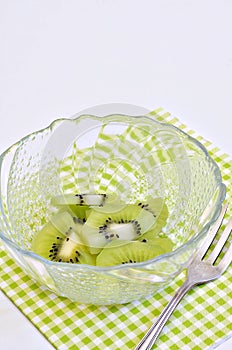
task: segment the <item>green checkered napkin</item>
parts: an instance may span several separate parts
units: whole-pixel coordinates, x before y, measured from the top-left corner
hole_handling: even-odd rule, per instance
[[[114,350],[118,349],[133,350],[137,344],[182,283],[185,277],[184,272],[175,279],[169,287],[152,297],[142,301],[136,301],[126,305],[110,306],[79,305],[70,301],[63,297],[59,297],[33,282],[7,255],[0,245],[0,288],[51,343],[58,350],[92,350],[105,349]],[[178,349],[185,350],[211,349],[215,347],[228,337],[232,336],[232,271],[231,266],[220,279],[206,285],[198,286],[183,299],[155,345],[153,349],[172,350]],[[170,123],[178,127],[194,137],[204,144],[221,169],[223,181],[227,187],[227,199],[230,203],[232,196],[232,160],[209,142],[200,137],[177,119],[159,109],[154,114],[158,120]],[[227,217],[232,215],[232,206],[228,209]]]

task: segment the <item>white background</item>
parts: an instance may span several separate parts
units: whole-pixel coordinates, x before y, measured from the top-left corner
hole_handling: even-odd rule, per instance
[[[46,126],[53,120],[59,117],[70,117],[81,110],[98,104],[118,102],[138,105],[150,109],[161,106],[179,118],[190,127],[218,146],[225,152],[232,154],[231,120],[232,116],[232,0],[226,0],[69,0],[0,0],[0,151],[30,132]],[[0,314],[1,322],[6,328],[0,328],[0,343],[4,338],[4,350],[14,349],[11,327],[8,331],[10,336],[6,339],[7,324],[14,322],[5,320],[3,301],[0,305]],[[29,338],[23,333],[17,339],[17,349],[25,349],[31,345]],[[41,349],[46,350],[41,344]]]

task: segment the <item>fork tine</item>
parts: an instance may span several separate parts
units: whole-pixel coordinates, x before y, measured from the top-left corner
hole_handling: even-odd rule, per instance
[[[223,272],[227,269],[230,264],[232,260],[232,243],[231,243],[222,259],[218,265],[217,267],[221,269],[220,270],[221,274],[223,274]]]
[[[203,242],[203,243],[197,252],[196,257],[199,258],[203,258],[212,242],[221,225],[226,212],[228,207],[228,206],[227,202],[222,208],[221,212],[218,218],[211,228],[209,234],[208,234]]]
[[[213,264],[217,258],[225,244],[231,232],[232,228],[232,218],[231,218],[228,223],[224,231],[221,235],[221,236],[216,245],[214,249],[210,255],[207,260],[209,263]]]

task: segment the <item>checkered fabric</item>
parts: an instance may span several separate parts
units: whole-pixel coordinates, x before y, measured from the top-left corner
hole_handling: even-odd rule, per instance
[[[0,246],[0,288],[5,294],[38,329],[57,350],[99,350],[105,349],[114,350],[118,349],[133,350],[148,329],[185,279],[184,271],[163,291],[142,301],[137,301],[124,305],[105,306],[83,305],[72,302],[65,298],[57,296],[46,289],[38,285],[17,266],[7,255],[2,246]],[[206,285],[198,286],[187,294],[173,314],[170,321],[165,327],[154,348],[165,350],[197,350],[214,348],[224,340],[232,335],[232,268],[230,267],[221,278]],[[197,139],[205,145],[210,154],[218,164],[221,170],[224,182],[227,187],[227,200],[231,203],[232,193],[232,161],[228,155],[224,154],[217,148],[176,119],[159,109],[152,113],[158,120],[173,124]],[[228,211],[227,216],[232,215],[232,206]]]

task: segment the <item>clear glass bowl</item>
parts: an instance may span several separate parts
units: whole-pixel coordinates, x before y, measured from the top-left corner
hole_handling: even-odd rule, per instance
[[[0,158],[1,170],[1,194],[0,237],[6,250],[19,266],[36,281],[58,294],[77,302],[91,304],[120,304],[147,297],[169,284],[176,275],[180,273],[219,214],[225,195],[225,186],[223,185],[219,168],[199,142],[173,126],[157,122],[152,118],[143,116],[111,115],[101,117],[84,115],[69,119],[57,119],[49,127],[26,136],[3,153]],[[52,196],[67,193],[91,193],[95,192],[104,193],[111,192],[117,193],[123,202],[132,203],[136,200],[145,201],[149,197],[162,197],[167,205],[169,214],[164,231],[174,242],[175,248],[172,252],[141,263],[104,267],[54,262],[49,261],[31,252],[31,244],[34,234],[50,219],[55,209],[49,204]]]

